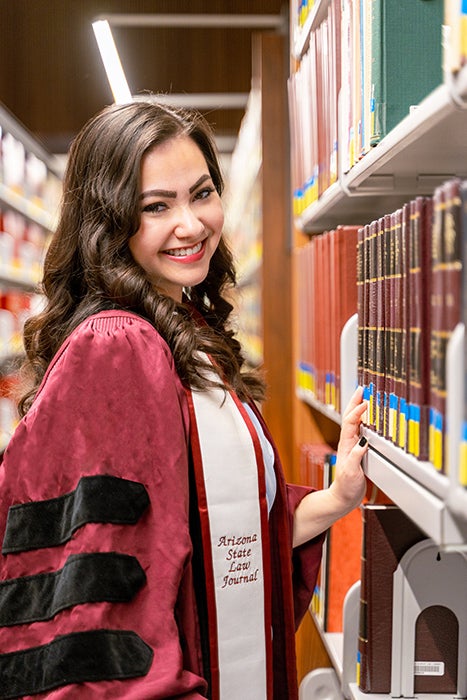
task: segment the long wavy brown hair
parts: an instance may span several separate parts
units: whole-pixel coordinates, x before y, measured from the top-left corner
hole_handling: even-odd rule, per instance
[[[207,364],[200,353],[207,353],[218,367],[225,383],[233,388],[243,400],[250,398],[261,400],[264,395],[264,383],[259,373],[246,368],[241,348],[228,322],[233,308],[227,297],[236,281],[232,255],[223,236],[211,260],[208,275],[202,283],[186,290],[186,301],[180,304],[153,288],[141,266],[136,263],[130,252],[128,240],[139,229],[140,215],[138,202],[142,158],[151,148],[180,135],[190,136],[200,148],[205,158],[215,187],[222,194],[223,180],[212,132],[206,120],[196,112],[171,108],[150,99],[107,107],[85,125],[71,145],[63,186],[63,193],[59,221],[45,258],[42,287],[46,302],[44,310],[27,321],[24,330],[25,360],[22,374],[26,381],[19,403],[20,414],[24,415],[29,409],[49,364],[62,343],[81,322],[92,314],[105,309],[124,309],[137,313],[151,322],[170,347],[178,373],[184,385],[203,390],[211,383],[206,374]],[[194,309],[204,318],[205,323],[194,322]]]

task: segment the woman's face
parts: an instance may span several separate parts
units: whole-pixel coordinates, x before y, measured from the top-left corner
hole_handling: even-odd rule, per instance
[[[183,287],[191,287],[203,281],[208,273],[210,261],[218,245],[221,235],[224,219],[223,209],[220,197],[213,184],[204,155],[193,140],[185,136],[178,136],[154,147],[142,159],[140,203],[141,218],[139,228],[129,241],[129,247],[134,259],[143,268],[154,287],[177,301],[181,301]]]

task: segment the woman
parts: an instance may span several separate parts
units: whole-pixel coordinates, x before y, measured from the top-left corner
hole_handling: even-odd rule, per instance
[[[0,697],[107,698],[155,699],[160,698],[297,698],[293,632],[310,600],[319,563],[324,530],[361,501],[366,483],[359,463],[366,448],[358,439],[360,419],[365,407],[358,389],[343,421],[335,483],[326,491],[310,493],[308,488],[285,486],[279,460],[255,403],[265,397],[260,375],[244,368],[241,349],[228,325],[231,309],[225,293],[236,281],[231,256],[223,236],[222,179],[209,127],[201,117],[146,101],[109,107],[90,121],[76,138],[70,151],[60,218],[44,266],[45,309],[24,327],[29,387],[19,404],[23,417],[5,453],[0,482],[0,532],[2,543],[0,606]]]

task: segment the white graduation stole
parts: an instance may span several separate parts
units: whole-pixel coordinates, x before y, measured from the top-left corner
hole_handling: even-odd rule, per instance
[[[272,699],[272,652],[271,633],[268,516],[265,488],[264,467],[259,439],[250,418],[234,393],[216,387],[203,391],[188,392],[191,426],[191,443],[203,541],[209,623],[212,687],[212,700],[241,700],[248,697],[257,700]]]

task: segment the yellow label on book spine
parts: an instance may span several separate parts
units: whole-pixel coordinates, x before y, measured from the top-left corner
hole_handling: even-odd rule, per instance
[[[419,456],[420,426],[418,421],[413,420],[409,419],[408,428],[408,449],[409,453],[417,457]]]
[[[461,485],[467,487],[467,442],[463,441],[460,445],[459,454],[459,481]]]

